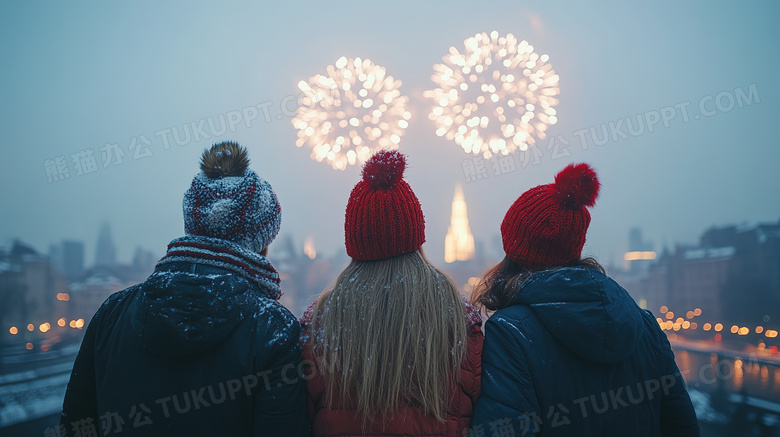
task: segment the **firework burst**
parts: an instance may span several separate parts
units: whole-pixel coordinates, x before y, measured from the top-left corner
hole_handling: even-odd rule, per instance
[[[296,144],[299,148],[305,145],[311,148],[311,158],[319,162],[326,161],[335,169],[344,170],[348,165],[363,164],[377,149],[396,149],[411,117],[406,108],[408,98],[400,94],[401,81],[386,74],[386,70],[367,59],[341,57],[334,64],[327,67],[327,75],[318,74],[305,81],[299,81],[298,86],[303,95],[299,101],[299,107],[292,123],[298,131]]]
[[[545,54],[540,56],[527,41],[518,41],[511,33],[500,37],[497,31],[489,33],[480,33],[465,40],[465,52],[461,53],[453,46],[443,58],[443,64],[435,64],[432,79],[439,87],[428,91],[423,94],[435,102],[429,117],[437,126],[436,134],[454,141],[468,153],[480,154],[487,158],[499,153],[505,155],[520,149],[525,150],[539,139],[544,139],[547,127],[557,122],[555,107],[559,101],[554,97],[559,94],[558,77],[547,62],[550,58]]]

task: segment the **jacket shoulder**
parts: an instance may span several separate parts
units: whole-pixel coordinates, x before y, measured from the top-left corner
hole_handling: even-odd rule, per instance
[[[300,333],[300,325],[296,317],[292,314],[290,310],[274,299],[264,296],[260,296],[252,302],[251,307],[258,335],[264,339],[271,347],[277,346],[287,348],[292,343],[297,343]]]
[[[486,323],[493,324],[498,323],[505,324],[509,323],[515,325],[526,323],[535,318],[534,314],[530,306],[518,303],[516,303],[509,306],[499,309],[490,316]]]
[[[137,284],[123,290],[113,293],[106,299],[93,316],[93,320],[107,319],[110,320],[116,320],[125,307],[133,300],[136,294],[140,291],[142,284]]]

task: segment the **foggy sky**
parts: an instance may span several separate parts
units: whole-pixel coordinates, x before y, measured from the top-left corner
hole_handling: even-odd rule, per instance
[[[291,234],[302,250],[304,237],[311,236],[319,253],[329,256],[343,249],[344,210],[350,190],[360,177],[356,166],[341,172],[310,159],[308,148],[295,148],[296,132],[282,104],[297,93],[296,84],[324,70],[341,56],[369,58],[401,82],[413,116],[399,149],[410,157],[406,177],[421,201],[427,224],[425,251],[440,265],[455,185],[463,184],[472,234],[490,250],[506,209],[524,190],[551,180],[569,162],[587,162],[595,166],[604,187],[594,209],[585,252],[606,262],[619,260],[626,249],[628,229],[639,226],[656,248],[694,242],[708,226],[778,221],[780,213],[777,190],[779,154],[776,137],[780,90],[777,83],[778,2],[600,2],[596,5],[577,2],[414,1],[374,2],[244,2],[122,3],[118,2],[70,3],[17,2],[0,4],[0,111],[0,131],[6,156],[0,178],[0,246],[17,237],[45,252],[49,244],[64,239],[84,240],[91,265],[100,222],[110,221],[121,261],[128,261],[137,245],[163,255],[166,243],[183,234],[181,198],[197,170],[200,151],[218,141],[235,140],[249,148],[253,169],[274,186],[283,208],[282,234]],[[542,140],[540,163],[506,174],[465,184],[461,162],[468,157],[457,144],[436,136],[422,92],[433,87],[432,68],[452,46],[460,47],[468,36],[493,30],[529,41],[560,75],[558,121],[547,133],[568,140],[570,155],[554,159]],[[157,132],[255,105],[269,108],[270,122],[261,118],[224,135],[165,148]],[[582,147],[583,130],[592,127],[601,135],[601,126],[678,105],[675,117],[635,136]],[[77,177],[70,155],[92,148],[98,159],[98,171]],[[65,156],[71,178],[48,183],[44,161]],[[752,104],[717,112],[716,99],[722,92],[721,108],[737,90],[752,92]],[[116,143],[126,152],[122,164],[103,167],[99,148]],[[126,146],[142,135],[152,142],[152,156],[136,160]],[[700,104],[717,114],[701,117]]]

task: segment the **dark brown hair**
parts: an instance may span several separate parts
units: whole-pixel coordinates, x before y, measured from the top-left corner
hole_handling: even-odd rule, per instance
[[[597,270],[603,274],[606,270],[593,258],[589,257],[576,260],[564,266],[554,266],[535,269],[528,269],[521,266],[506,256],[502,261],[485,272],[473,291],[471,299],[473,304],[479,308],[484,308],[489,311],[495,311],[510,305],[520,290],[523,283],[535,273],[539,271],[563,267],[579,267]]]

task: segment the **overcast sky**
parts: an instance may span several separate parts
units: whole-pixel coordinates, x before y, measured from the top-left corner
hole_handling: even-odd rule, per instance
[[[369,58],[401,82],[412,116],[399,148],[410,157],[406,178],[419,197],[427,220],[427,252],[437,264],[443,261],[443,245],[456,183],[463,185],[472,233],[490,250],[506,210],[524,190],[551,180],[568,162],[588,162],[595,167],[604,186],[594,210],[585,252],[607,262],[620,259],[627,246],[629,228],[639,227],[658,250],[665,244],[692,243],[711,225],[768,223],[779,220],[777,123],[780,115],[778,2],[675,1],[625,2],[416,1],[384,2],[129,2],[5,2],[0,5],[0,130],[6,154],[0,180],[0,245],[18,238],[45,252],[50,243],[71,238],[87,243],[87,262],[92,263],[99,224],[110,221],[121,261],[129,261],[137,245],[161,255],[168,241],[183,234],[181,198],[197,170],[200,151],[217,141],[235,140],[249,147],[253,169],[274,186],[283,207],[282,234],[291,234],[302,249],[304,238],[311,236],[319,253],[330,255],[343,250],[343,218],[349,192],[360,176],[358,167],[339,172],[309,158],[309,149],[295,147],[296,132],[283,105],[301,81],[321,72],[341,56]],[[467,184],[461,164],[469,156],[458,145],[437,136],[423,92],[433,87],[433,67],[452,46],[461,47],[468,36],[493,30],[529,41],[560,75],[558,121],[547,133],[568,143],[567,154],[540,143],[540,162],[510,172]],[[268,123],[262,116],[223,135],[188,140],[181,147],[162,131],[257,105],[270,111]],[[97,159],[97,171],[78,175],[71,156],[91,148]],[[45,161],[64,157],[70,178],[49,182]],[[121,163],[101,160],[107,144],[115,144],[125,152]],[[642,119],[642,132],[628,133],[624,118]],[[611,137],[600,147],[589,128],[601,138],[603,125]],[[142,135],[151,143],[146,153]]]

